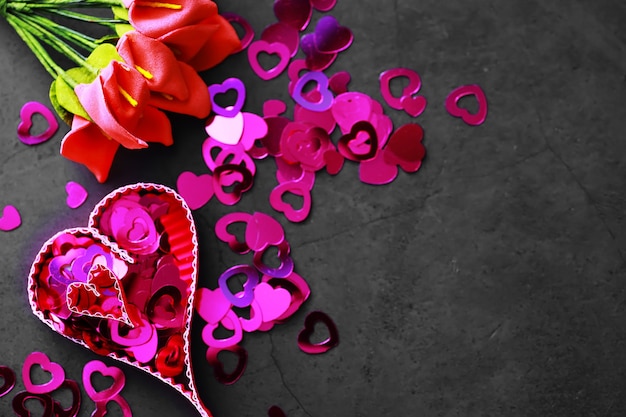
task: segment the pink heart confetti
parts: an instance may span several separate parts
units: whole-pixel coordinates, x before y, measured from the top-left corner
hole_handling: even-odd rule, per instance
[[[451,116],[460,118],[467,124],[473,126],[481,125],[486,119],[488,111],[488,106],[487,99],[483,90],[479,85],[473,84],[475,85],[464,85],[457,88],[452,91],[447,98],[445,104],[446,109]],[[475,114],[471,114],[467,109],[461,108],[458,105],[459,100],[467,96],[474,96],[478,102],[478,110]]]
[[[82,185],[74,181],[70,181],[66,184],[65,189],[67,194],[66,203],[70,208],[75,209],[81,206],[86,200],[88,196],[88,192],[86,190]]]
[[[238,144],[242,136],[244,128],[244,119],[243,114],[240,112],[233,117],[227,117],[219,115],[216,115],[208,120],[205,126],[205,130],[210,137],[226,145],[234,145]]]
[[[41,352],[33,352],[28,355],[24,362],[22,370],[22,378],[25,389],[29,392],[35,394],[44,394],[49,393],[59,388],[65,379],[65,372],[62,366],[57,363],[51,361],[45,353]],[[43,370],[51,374],[51,378],[48,382],[41,384],[34,384],[31,379],[31,370],[34,365],[39,365]]]
[[[177,183],[177,191],[186,201],[190,209],[195,210],[200,208],[210,201],[214,194],[213,185],[213,177],[209,174],[205,174],[197,175],[189,171],[185,171],[178,176]]]
[[[277,22],[265,28],[261,35],[261,39],[269,43],[281,43],[287,46],[290,52],[290,56],[293,57],[298,53],[300,39],[298,30],[294,28],[294,27],[282,22]]]
[[[26,102],[20,112],[20,122],[17,129],[18,138],[24,143],[28,145],[36,145],[44,142],[50,139],[55,134],[59,127],[57,120],[53,112],[41,103],[37,102]],[[36,136],[31,135],[30,131],[33,126],[33,115],[38,114],[45,119],[48,124],[48,126],[44,132]]]
[[[11,231],[17,228],[21,225],[21,217],[19,212],[16,207],[10,205],[4,206],[2,218],[0,216],[0,230],[5,231]]]
[[[258,303],[262,312],[262,317],[264,322],[273,322],[284,314],[291,304],[291,295],[287,290],[280,288],[274,288],[267,283],[261,282],[254,288],[254,298]]]
[[[287,68],[291,55],[289,47],[282,43],[269,43],[263,40],[252,42],[248,49],[248,60],[253,71],[262,79],[266,81],[277,77]],[[273,67],[267,70],[263,68],[259,62],[259,54],[264,53],[271,55],[277,55],[280,61]]]

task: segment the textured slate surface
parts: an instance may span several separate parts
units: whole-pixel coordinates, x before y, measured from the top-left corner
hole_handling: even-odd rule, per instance
[[[402,173],[390,186],[374,187],[359,183],[356,165],[347,166],[337,178],[319,174],[313,193],[314,209],[306,223],[295,225],[276,215],[286,228],[298,272],[309,281],[313,296],[291,320],[269,332],[245,336],[250,361],[243,379],[231,386],[218,385],[205,361],[202,343],[196,331],[193,352],[201,395],[217,417],[264,416],[271,405],[280,405],[289,417],[411,415],[438,416],[617,416],[626,413],[625,278],[626,235],[624,225],[626,97],[626,7],[621,1],[487,1],[341,0],[331,13],[355,33],[354,45],[340,56],[329,72],[349,70],[352,74],[351,90],[364,92],[379,100],[378,73],[400,65],[419,71],[429,106],[417,120],[424,128],[428,156],[421,170],[412,176]],[[51,332],[30,313],[24,284],[32,260],[44,240],[62,228],[85,224],[91,207],[116,186],[147,180],[173,186],[180,171],[206,172],[200,151],[204,137],[201,120],[175,118],[175,146],[119,154],[108,183],[99,185],[86,170],[58,156],[58,147],[66,126],[48,143],[32,148],[20,144],[15,135],[21,104],[32,99],[46,103],[50,79],[7,24],[0,24],[0,125],[3,137],[0,152],[0,205],[13,204],[23,213],[23,226],[10,233],[0,233],[0,362],[19,370],[27,354],[40,349],[65,367],[68,377],[80,380],[82,365],[97,356]],[[195,411],[178,394],[139,371],[124,368],[128,379],[124,393],[136,416],[192,416]],[[239,260],[214,235],[211,228],[221,215],[234,210],[213,202],[194,213],[201,237],[201,286],[215,286],[219,273]],[[264,99],[287,98],[287,75],[265,83],[254,75],[242,53],[203,75],[208,84],[234,75],[243,79],[249,92],[246,110],[260,113]],[[342,338],[339,347],[324,355],[310,356],[299,351],[295,341],[307,311],[323,310],[336,320]],[[490,112],[486,124],[472,128],[446,114],[443,102],[453,87],[476,82],[486,90]],[[235,209],[274,213],[266,200],[275,181],[272,162],[260,162],[254,188]],[[221,10],[237,12],[248,18],[257,33],[274,21],[270,0],[220,2]],[[81,182],[91,193],[86,205],[74,211],[66,207],[64,185],[69,180]],[[384,106],[396,127],[411,120],[410,116]],[[0,415],[11,415],[10,394],[0,400]],[[85,397],[80,416],[90,415],[94,405]]]

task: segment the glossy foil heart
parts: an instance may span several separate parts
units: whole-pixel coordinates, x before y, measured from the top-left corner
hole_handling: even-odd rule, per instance
[[[189,353],[191,320],[197,276],[197,245],[196,230],[190,210],[182,198],[172,190],[162,185],[141,183],[116,189],[98,203],[91,213],[87,227],[74,228],[61,231],[44,243],[31,268],[28,283],[29,300],[34,314],[49,327],[71,340],[103,356],[108,356],[149,373],[174,388],[186,397],[203,417],[210,417],[211,413],[202,403],[196,391]],[[130,320],[126,324],[119,314],[88,314],[91,308],[68,296],[68,290],[85,289],[97,302],[98,312],[124,309],[124,318]],[[122,284],[118,293],[115,289],[115,282]],[[69,307],[76,303],[80,304],[81,309]]]

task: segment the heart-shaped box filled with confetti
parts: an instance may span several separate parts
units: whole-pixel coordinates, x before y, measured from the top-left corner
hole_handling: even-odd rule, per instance
[[[28,283],[29,300],[34,314],[56,332],[100,355],[112,357],[151,374],[182,393],[204,417],[212,416],[197,394],[190,358],[190,331],[197,277],[197,244],[196,229],[189,207],[176,192],[162,185],[141,183],[120,188],[112,192],[97,204],[90,215],[88,226],[62,230],[44,243],[31,268]]]

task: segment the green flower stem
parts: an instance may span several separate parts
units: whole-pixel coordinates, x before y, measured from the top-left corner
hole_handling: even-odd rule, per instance
[[[22,27],[22,23],[19,19],[12,15],[8,14],[6,17],[7,22],[13,27],[16,32],[31,50],[38,59],[46,71],[56,80],[60,75],[73,89],[77,84],[71,77],[67,76],[64,70],[59,66],[58,66],[39,42],[36,37]]]
[[[46,28],[58,36],[63,38],[81,47],[90,52],[98,46],[95,39],[65,26],[59,24],[45,17],[37,15],[28,15],[20,14],[22,19],[26,22],[37,25],[41,28]]]
[[[50,13],[80,21],[97,24],[109,27],[113,27],[117,24],[121,24],[128,23],[128,21],[122,19],[112,18],[106,18],[98,17],[76,12],[70,10],[58,9],[46,9],[45,12]]]
[[[120,0],[60,0],[26,1],[16,1],[6,0],[6,10],[23,11],[27,12],[36,9],[47,9],[54,8],[52,9],[69,8],[105,8],[117,6],[123,6]]]
[[[85,68],[96,75],[98,70],[86,62],[86,58],[70,46],[57,36],[39,25],[39,24],[28,21],[28,16],[21,13],[15,13],[27,26],[28,30],[33,35],[42,39],[47,44],[80,66]]]

